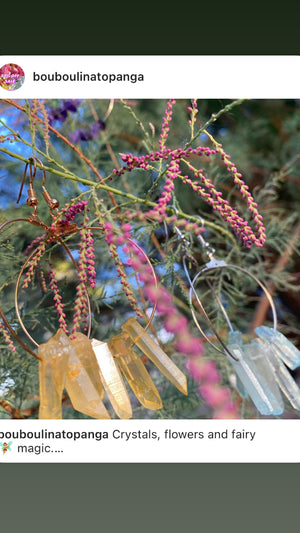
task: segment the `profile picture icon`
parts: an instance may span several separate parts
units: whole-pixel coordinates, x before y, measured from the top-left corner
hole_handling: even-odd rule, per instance
[[[0,69],[0,87],[4,89],[9,91],[13,91],[19,89],[23,85],[25,78],[25,74],[23,70],[19,65],[13,63],[9,63],[4,65]]]

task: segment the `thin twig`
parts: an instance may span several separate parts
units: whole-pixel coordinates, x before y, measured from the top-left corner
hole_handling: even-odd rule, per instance
[[[213,113],[208,121],[199,129],[191,140],[185,145],[185,149],[190,146],[192,145],[192,144],[200,135],[202,133],[212,124],[217,121],[218,118],[225,113],[227,113],[231,111],[234,107],[240,105],[246,101],[248,100],[246,99],[237,99],[239,100],[234,100],[234,101],[227,105],[218,112],[217,113]]]
[[[85,161],[85,162],[91,169],[97,177],[100,182],[103,182],[103,178],[99,172],[89,159],[75,146],[64,136],[54,128],[49,125],[49,130],[53,132],[56,136],[64,141],[81,159]],[[12,100],[6,99],[2,99],[2,101],[7,103],[26,113],[26,109],[18,104]],[[112,193],[108,192],[113,205],[117,206],[117,204]],[[43,123],[43,120],[38,116],[33,114],[34,118],[36,118],[39,122]]]

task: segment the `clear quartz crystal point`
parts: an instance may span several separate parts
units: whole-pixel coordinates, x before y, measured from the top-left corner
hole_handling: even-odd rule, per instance
[[[258,373],[262,378],[273,396],[283,408],[283,403],[281,394],[278,386],[276,381],[274,369],[264,351],[261,343],[257,339],[253,339],[250,344],[244,345],[244,358],[248,361],[250,365],[254,365],[253,367],[254,371]]]
[[[123,331],[127,334],[138,347],[157,367],[168,380],[184,394],[187,395],[187,382],[186,377],[154,340],[132,316],[122,327]]]
[[[59,329],[56,334],[45,343],[40,345],[38,351],[38,355],[42,358],[39,362],[39,380],[40,396],[39,419],[62,419],[62,395],[65,383],[67,373],[70,349],[70,342],[63,330]]]
[[[236,375],[236,388],[240,396],[244,399],[248,397],[248,393],[246,388],[245,387],[238,374],[234,374]],[[241,332],[237,331],[231,331],[229,335],[229,338],[232,343],[236,343],[242,349],[243,344]]]
[[[70,340],[70,347],[69,364],[66,379],[66,388],[72,404],[75,409],[82,413],[94,418],[101,419],[110,419],[110,416],[102,401],[104,390],[101,383],[98,364],[94,353],[91,346],[91,342],[84,334],[77,333],[74,339]]]
[[[109,348],[108,344],[92,338],[91,344],[99,365],[100,377],[115,412],[122,419],[129,419],[132,415],[132,410],[129,397],[120,372],[116,364]]]
[[[269,361],[273,369],[275,374],[275,378],[280,388],[287,398],[291,404],[296,410],[300,410],[300,390],[290,373],[284,364],[277,356],[275,352],[273,352],[273,347],[271,344],[262,342],[262,348],[261,348],[265,356]]]
[[[278,415],[283,413],[283,402],[278,400],[276,390],[276,394],[270,389],[268,384],[260,374],[255,365],[249,356],[250,355],[249,350],[246,358],[245,355],[244,348],[241,344],[239,335],[236,335],[237,332],[230,332],[229,336],[228,349],[239,360],[236,361],[228,355],[228,357],[233,367],[259,412],[263,415]],[[271,373],[273,369],[270,367]]]
[[[108,343],[110,351],[115,358],[117,364],[132,390],[137,398],[143,406],[151,410],[156,410],[162,408],[162,402],[159,394],[153,382],[140,357],[135,353],[131,347],[131,341],[124,335],[120,334],[112,338],[110,342]]]
[[[265,341],[270,343],[274,352],[287,366],[293,370],[300,366],[300,352],[283,334],[278,331],[273,329],[266,326],[260,326],[255,329],[255,331],[260,338]]]

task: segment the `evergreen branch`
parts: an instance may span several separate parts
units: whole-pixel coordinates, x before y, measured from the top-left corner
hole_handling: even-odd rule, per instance
[[[134,119],[136,123],[141,129],[145,136],[147,140],[144,140],[143,143],[149,153],[151,152],[151,146],[148,145],[148,140],[149,141],[151,145],[151,142],[149,137],[149,133],[146,131],[144,126],[140,119],[137,117],[134,111],[131,106],[130,106],[122,99],[120,99],[120,101],[123,105],[126,110],[127,109]]]
[[[192,145],[195,140],[212,124],[218,120],[224,113],[228,113],[229,112],[235,107],[242,104],[244,102],[248,100],[246,99],[238,99],[227,105],[219,111],[217,113],[213,113],[208,121],[202,126],[185,146],[185,149]]]
[[[276,263],[272,272],[277,274],[283,271],[289,261],[293,251],[295,244],[299,238],[300,234],[300,220],[299,220],[292,234],[285,251],[279,258]],[[250,331],[254,332],[255,328],[259,326],[264,322],[266,314],[270,304],[265,294],[263,294],[257,307],[256,311],[251,327]],[[274,282],[270,282],[266,287],[271,296],[273,295],[276,289]]]

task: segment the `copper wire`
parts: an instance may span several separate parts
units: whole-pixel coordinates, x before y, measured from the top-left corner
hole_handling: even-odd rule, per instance
[[[135,246],[138,251],[143,255],[146,260],[147,263],[150,267],[154,282],[156,290],[158,287],[158,280],[153,266],[148,256],[144,251],[134,240],[128,238],[128,242],[134,246]],[[153,320],[156,310],[157,304],[157,300],[156,300],[153,305],[152,311],[147,323],[145,327],[144,326],[145,332],[149,327],[150,325]],[[91,227],[87,229],[94,230],[98,230],[101,228],[95,227]]]
[[[35,358],[40,359],[40,357],[24,343],[14,330],[9,322],[6,317],[0,305],[0,314],[3,321],[6,326],[16,341],[29,353],[35,357]],[[39,219],[35,219],[33,222],[31,218],[28,219],[24,218],[15,218],[7,221],[6,221],[0,225],[0,231],[10,224],[12,223],[19,222],[28,222],[34,225],[39,225],[37,221]],[[40,227],[44,228],[44,226],[41,222]]]
[[[18,320],[21,327],[26,335],[37,348],[39,345],[33,338],[30,334],[25,326],[20,314],[18,299],[18,295],[20,283],[23,273],[27,266],[34,257],[39,251],[39,247],[37,247],[30,255],[25,262],[22,267],[19,273],[16,284],[15,289],[15,307]],[[62,245],[65,250],[73,263],[78,273],[81,272],[69,248],[62,240],[58,238],[59,245]],[[88,294],[86,286],[84,289],[88,308],[88,314],[89,318],[87,336],[90,337],[91,327],[91,313],[90,300]]]
[[[15,289],[15,295],[14,300],[17,317],[20,325],[27,338],[38,348],[39,345],[30,334],[25,326],[21,316],[18,299],[20,282],[24,271],[30,262],[39,251],[39,245],[28,257],[22,266],[17,278]],[[27,222],[31,224],[47,230],[48,234],[51,233],[51,229],[39,220],[37,215],[27,218],[17,218],[4,222],[0,227],[0,231],[6,226],[15,222]],[[0,306],[0,316],[14,338],[26,351],[38,359],[41,358],[31,350],[19,337],[11,326]],[[158,280],[154,269],[147,254],[143,250],[136,242],[131,239],[127,240],[143,255],[151,269],[151,273],[153,277],[156,290],[158,287]],[[64,243],[62,239],[55,235],[55,239],[64,249],[73,263],[78,273],[79,273],[79,268],[75,260],[69,247]],[[87,336],[89,338],[91,331],[91,308],[86,286],[85,291],[88,308],[88,314],[89,318]],[[149,327],[154,317],[157,305],[157,300],[153,305],[152,311],[145,328],[145,332]],[[90,231],[101,230],[101,227],[89,227]],[[79,228],[75,231],[74,229],[73,233],[77,233],[81,229]]]

